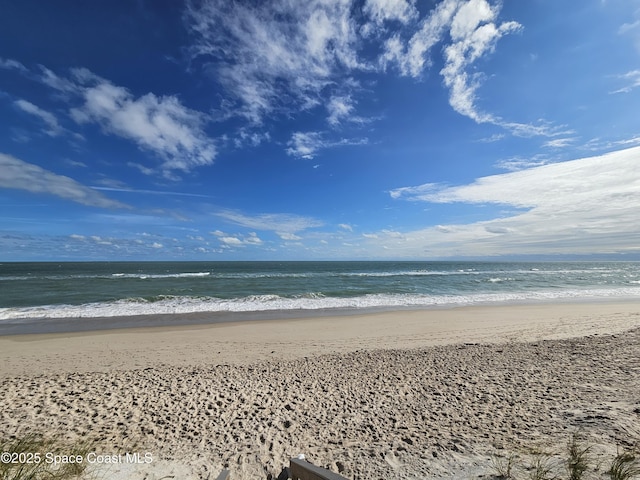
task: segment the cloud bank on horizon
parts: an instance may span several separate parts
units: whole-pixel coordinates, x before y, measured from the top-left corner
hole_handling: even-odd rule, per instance
[[[63,8],[43,7],[49,15],[33,17],[27,4],[11,6],[0,22],[0,109],[8,127],[0,136],[1,260],[92,259],[282,259],[433,258],[541,255],[639,255],[640,226],[634,207],[640,197],[640,121],[634,107],[639,102],[640,2],[590,0],[579,5],[535,5],[483,0],[314,0],[306,3],[200,0],[159,7],[155,3],[74,10],[78,21],[71,22]]]
[[[593,246],[596,241],[601,253],[636,253],[640,250],[637,205],[640,195],[640,146],[599,156],[535,167],[520,171],[480,178],[467,185],[443,186],[428,184],[394,189],[389,193],[392,198],[418,202],[439,203],[498,204],[515,208],[519,212],[489,220],[463,225],[435,226],[393,239],[386,247],[413,250],[427,246],[429,254],[436,256],[445,255],[455,244],[459,255],[472,249],[479,255],[517,254],[525,251],[531,254],[593,254]]]

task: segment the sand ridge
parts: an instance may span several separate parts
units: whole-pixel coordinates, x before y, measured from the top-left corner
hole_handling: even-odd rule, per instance
[[[596,335],[565,340],[541,340],[527,343],[473,344],[468,343],[412,349],[365,350],[243,365],[217,364],[187,366],[159,366],[133,370],[84,373],[67,373],[6,377],[0,384],[0,430],[17,436],[34,430],[64,432],[68,437],[92,435],[107,452],[128,447],[152,452],[157,461],[150,469],[112,471],[108,478],[159,478],[171,474],[181,478],[213,478],[223,466],[232,469],[234,479],[275,478],[290,457],[303,452],[309,460],[355,479],[451,477],[460,472],[485,472],[490,466],[490,454],[541,442],[564,444],[570,432],[580,429],[590,440],[608,448],[640,443],[640,328],[614,335]]]

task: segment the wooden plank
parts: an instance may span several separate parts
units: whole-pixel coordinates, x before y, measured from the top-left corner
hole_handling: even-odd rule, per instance
[[[216,480],[229,480],[230,478],[230,471],[224,468],[218,476]]]
[[[290,461],[290,472],[292,480],[348,480],[346,478],[327,469],[315,466],[304,460],[293,458]]]

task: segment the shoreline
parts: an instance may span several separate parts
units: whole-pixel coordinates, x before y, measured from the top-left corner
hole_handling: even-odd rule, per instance
[[[5,435],[60,434],[69,441],[88,437],[97,440],[96,454],[150,453],[152,464],[116,464],[89,472],[101,478],[136,480],[173,477],[191,480],[210,478],[226,467],[236,479],[276,478],[289,459],[303,452],[310,461],[351,478],[493,478],[492,459],[520,455],[520,469],[527,466],[523,453],[538,449],[561,455],[572,435],[577,431],[603,460],[610,461],[619,449],[629,449],[640,442],[640,402],[638,398],[640,363],[640,304],[612,304],[458,309],[435,312],[435,317],[394,313],[343,318],[331,328],[319,329],[323,321],[293,320],[184,328],[141,329],[133,331],[0,338],[0,353],[10,344],[37,354],[36,370],[0,377],[0,428]],[[276,339],[281,347],[262,356],[258,345],[274,348]],[[94,363],[96,358],[111,359],[111,365]],[[216,353],[228,341],[228,348]]]
[[[204,326],[222,323],[230,323],[313,319],[410,312],[444,311],[462,309],[513,307],[525,307],[565,305],[606,304],[640,304],[640,298],[633,296],[625,297],[574,297],[532,300],[528,299],[494,302],[489,301],[467,304],[439,304],[424,306],[419,305],[397,306],[357,307],[306,309],[230,311],[209,311],[181,313],[151,313],[147,314],[79,317],[35,317],[0,320],[0,337],[15,335],[74,333],[146,328]]]
[[[343,315],[307,315],[284,318],[280,315],[265,319],[229,319],[207,323],[188,323],[211,318],[207,315],[169,315],[162,318],[163,326],[130,327],[130,317],[125,318],[127,328],[4,335],[0,337],[0,378],[15,375],[123,370],[162,366],[182,366],[216,364],[245,365],[267,361],[290,360],[337,353],[342,354],[363,350],[406,349],[465,343],[502,343],[574,338],[596,335],[620,333],[640,326],[640,301],[600,301],[572,303],[563,302],[401,310]]]

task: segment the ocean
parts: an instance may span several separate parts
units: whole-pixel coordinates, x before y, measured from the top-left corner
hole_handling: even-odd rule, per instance
[[[640,299],[640,263],[626,262],[501,263],[497,262],[328,262],[96,262],[74,263],[0,263],[0,324],[32,319],[93,318],[168,314],[211,313],[253,312],[318,313],[463,306],[467,305],[617,299]]]

